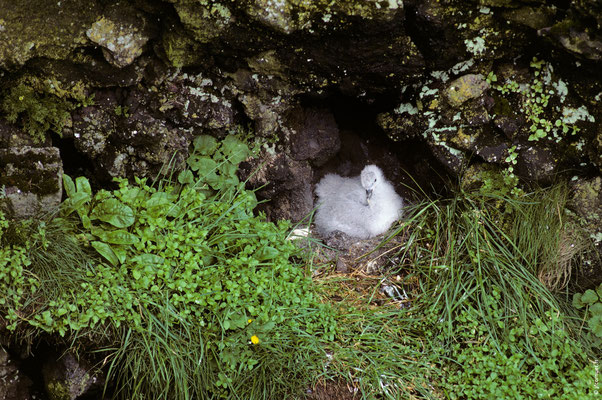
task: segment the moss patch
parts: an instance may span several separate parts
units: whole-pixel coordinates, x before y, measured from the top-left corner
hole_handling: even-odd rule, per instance
[[[24,0],[3,2],[0,35],[0,67],[14,67],[22,65],[28,60],[35,57],[46,57],[54,59],[67,58],[72,50],[86,43],[85,31],[96,19],[100,13],[100,8],[95,1],[82,2],[47,0]]]

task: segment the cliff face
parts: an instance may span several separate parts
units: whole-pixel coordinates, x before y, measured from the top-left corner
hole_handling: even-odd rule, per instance
[[[426,171],[433,168],[456,176],[468,169],[471,179],[481,180],[484,172],[496,171],[510,191],[522,181],[547,185],[556,180],[572,180],[580,194],[591,187],[593,199],[600,198],[596,183],[602,172],[602,27],[602,7],[597,0],[566,2],[491,0],[469,1],[412,1],[390,0],[350,1],[252,0],[22,1],[3,1],[0,16],[0,184],[20,214],[32,214],[40,202],[47,206],[60,200],[62,171],[93,176],[100,185],[115,176],[152,175],[177,152],[176,163],[185,159],[191,139],[200,133],[221,137],[244,128],[263,138],[277,138],[276,147],[265,152],[266,166],[254,184],[273,182],[262,194],[273,199],[272,216],[298,219],[312,208],[311,184],[326,168],[355,173],[366,161],[381,161],[392,178],[402,179],[398,168],[403,165],[425,183],[433,179]],[[599,200],[582,207],[576,195],[575,207],[594,227],[593,235],[602,230],[596,216],[602,213]]]
[[[95,186],[109,185],[113,177],[154,176],[165,163],[184,164],[193,138],[202,134],[222,138],[230,134],[255,135],[265,142],[260,159],[245,162],[242,169],[259,196],[271,201],[262,205],[270,218],[303,219],[313,208],[313,186],[326,171],[353,176],[367,163],[377,163],[403,194],[402,182],[440,189],[442,175],[459,179],[463,187],[489,187],[508,195],[530,186],[566,182],[573,190],[570,205],[600,250],[602,243],[602,4],[598,0],[557,1],[530,0],[83,0],[0,0],[0,204],[22,217],[59,205],[62,197],[62,174],[86,175]],[[0,347],[0,376],[11,376],[0,390],[17,399],[24,398],[31,383]],[[61,368],[51,363],[44,370],[76,371],[69,390],[71,398],[95,383],[68,357]],[[600,265],[584,272],[595,282],[602,280]]]

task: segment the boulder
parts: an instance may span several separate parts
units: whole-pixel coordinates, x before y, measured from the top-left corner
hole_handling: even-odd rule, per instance
[[[42,373],[44,380],[44,384],[49,400],[74,400],[85,394],[89,394],[90,391],[99,389],[104,383],[102,377],[97,375],[99,371],[95,369],[83,359],[78,359],[72,352],[68,352],[59,357],[55,354],[48,356],[42,366]]]

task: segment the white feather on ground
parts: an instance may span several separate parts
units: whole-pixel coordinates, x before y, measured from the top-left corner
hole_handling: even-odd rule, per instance
[[[318,197],[318,206],[315,216],[315,222],[318,232],[323,236],[327,236],[337,230],[345,233],[350,236],[364,239],[376,236],[387,231],[393,222],[401,216],[403,204],[402,198],[396,193],[391,183],[387,181],[380,169],[374,165],[369,165],[364,168],[359,176],[350,178],[332,174],[326,175],[317,185],[315,190]]]

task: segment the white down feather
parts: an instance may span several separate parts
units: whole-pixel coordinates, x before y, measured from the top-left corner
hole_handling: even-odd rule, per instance
[[[318,206],[315,216],[315,222],[318,232],[323,236],[327,236],[334,231],[341,231],[350,236],[364,239],[376,236],[387,231],[393,222],[401,216],[403,204],[402,198],[396,193],[391,183],[386,180],[382,171],[376,165],[367,165],[358,177],[344,177],[334,174],[327,174],[317,185],[315,191],[318,197]]]

